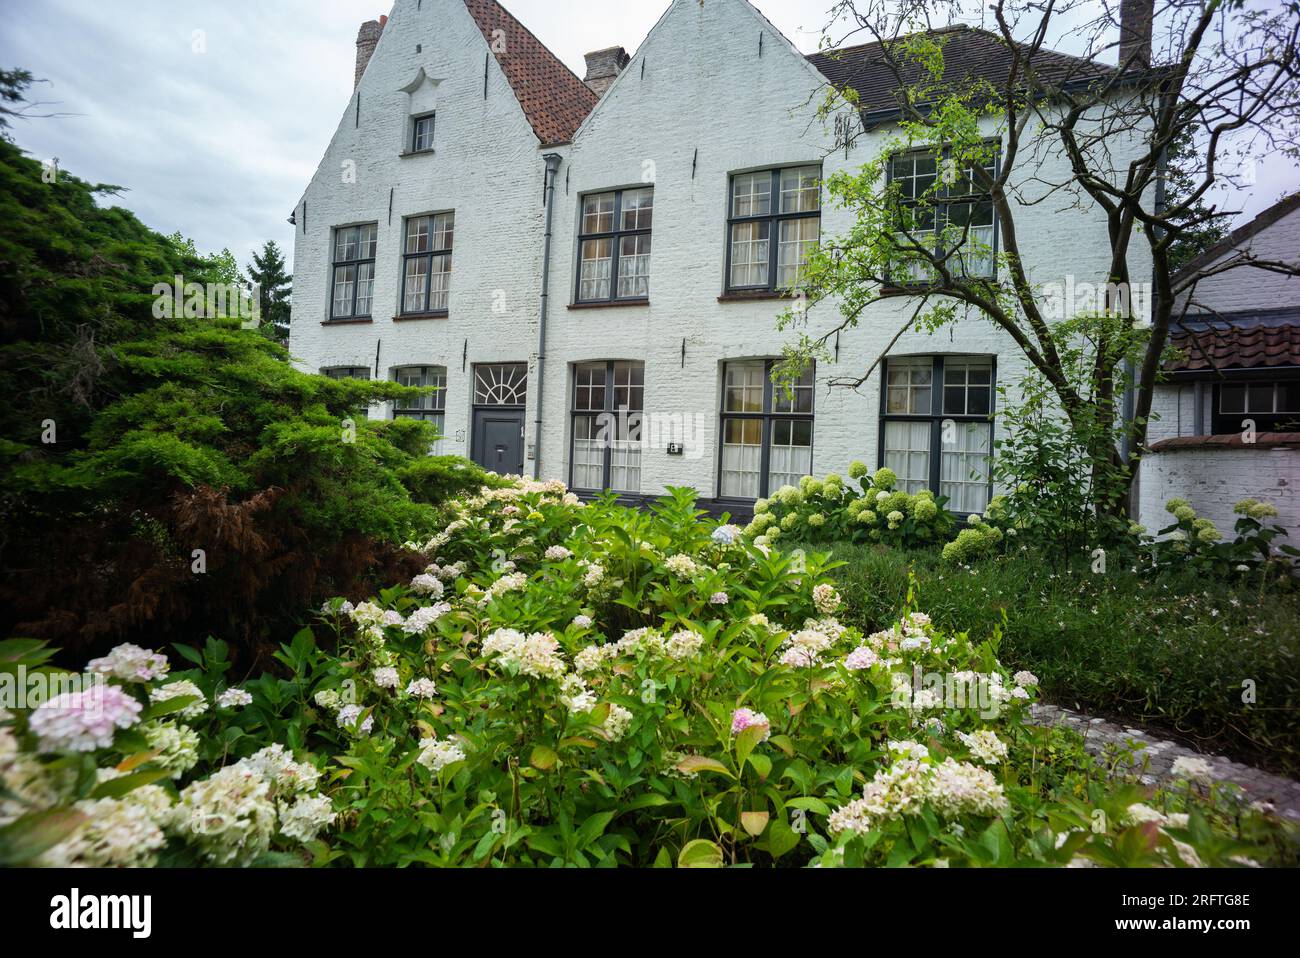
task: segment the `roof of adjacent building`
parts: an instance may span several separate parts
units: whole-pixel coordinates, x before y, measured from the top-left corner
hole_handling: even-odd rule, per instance
[[[495,0],[464,0],[467,9],[476,22],[509,82],[532,128],[544,146],[570,142],[575,131],[596,104],[598,97],[535,36]]]
[[[895,110],[900,106],[896,74],[886,55],[889,51],[884,43],[874,42],[812,54],[807,59],[837,88],[852,88],[858,95],[861,110],[866,113]],[[929,31],[929,35],[940,38],[944,44],[944,85],[960,86],[985,80],[998,90],[1005,86],[1012,61],[1011,49],[1001,36],[989,31],[964,25],[956,25]],[[1099,78],[1113,72],[1115,68],[1041,48],[1032,53],[1029,62],[1040,80],[1056,84],[1075,80],[1086,81]],[[904,84],[910,85],[922,79],[921,66],[906,60],[898,65]],[[885,41],[890,49],[908,38]],[[1023,56],[1029,56],[1029,46],[1017,44]]]
[[[1215,262],[1240,247],[1244,247],[1250,239],[1300,207],[1300,191],[1279,201],[1242,226],[1234,230],[1217,243],[1198,254],[1185,264],[1174,278],[1175,285],[1182,278]]]
[[[1233,324],[1229,314],[1220,321],[1191,328],[1181,327],[1171,331],[1170,345],[1180,351],[1179,357],[1165,364],[1165,371],[1185,373],[1294,367],[1300,367],[1300,307],[1289,310],[1269,311],[1276,314],[1271,323]]]

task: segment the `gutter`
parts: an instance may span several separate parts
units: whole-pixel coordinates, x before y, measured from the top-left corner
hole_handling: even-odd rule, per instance
[[[549,153],[544,156],[546,167],[545,206],[545,220],[537,361],[537,381],[534,428],[533,479],[539,480],[541,460],[546,336],[549,300],[549,267],[551,254],[553,217],[556,176],[562,157],[555,153]]]

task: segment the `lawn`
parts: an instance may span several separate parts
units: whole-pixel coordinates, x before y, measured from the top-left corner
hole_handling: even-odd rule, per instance
[[[904,605],[911,579],[919,593],[918,603],[941,627],[982,636],[1002,627],[1000,657],[1011,669],[1028,669],[1039,676],[1046,700],[1098,715],[1146,724],[1199,747],[1291,775],[1300,771],[1300,593],[1270,591],[1263,594],[1241,586],[1186,574],[1150,578],[1125,568],[1094,575],[1086,563],[1067,572],[1053,567],[1027,551],[962,566],[944,562],[936,549],[903,549],[842,543],[831,550],[845,565],[835,571],[849,609],[844,620],[867,631],[885,627]],[[809,551],[827,551],[824,545],[807,547]]]

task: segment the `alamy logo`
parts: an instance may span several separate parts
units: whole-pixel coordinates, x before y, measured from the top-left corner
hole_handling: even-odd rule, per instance
[[[151,895],[81,895],[78,888],[73,887],[69,895],[58,895],[51,899],[50,927],[57,930],[104,929],[130,929],[134,938],[141,939],[151,937]]]

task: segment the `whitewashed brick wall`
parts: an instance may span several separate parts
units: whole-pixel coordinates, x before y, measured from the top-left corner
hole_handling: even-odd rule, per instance
[[[1232,511],[1235,504],[1243,499],[1253,498],[1270,502],[1280,510],[1277,522],[1290,532],[1286,543],[1300,547],[1300,450],[1293,448],[1254,449],[1246,448],[1193,448],[1172,450],[1151,455],[1144,462],[1141,476],[1139,521],[1153,534],[1171,523],[1163,504],[1174,498],[1186,498],[1201,516],[1212,520],[1227,539],[1231,537],[1237,516]]]
[[[647,411],[699,416],[705,431],[683,457],[669,457],[662,443],[645,451],[642,492],[656,494],[669,485],[692,485],[705,497],[716,495],[721,364],[727,360],[778,356],[791,335],[774,329],[781,301],[718,302],[724,283],[728,175],[739,170],[822,162],[824,173],[857,168],[879,151],[887,133],[865,135],[846,156],[814,113],[823,79],[745,0],[675,0],[575,138],[558,175],[541,460],[543,476],[569,480],[571,363],[628,358],[645,361]],[[291,350],[302,369],[364,364],[387,378],[398,365],[441,365],[449,369],[445,452],[469,454],[470,370],[475,362],[522,361],[535,356],[542,247],[543,153],[494,57],[488,60],[488,97],[483,97],[484,40],[459,0],[398,0],[360,87],[360,126],[351,101],[317,174],[299,205]],[[656,189],[649,307],[572,310],[580,194],[642,184],[649,175]],[[870,307],[858,328],[840,336],[838,360],[818,367],[813,471],[843,471],[854,458],[877,466],[880,372],[858,391],[825,388],[828,379],[863,373],[909,316],[911,305],[900,301]],[[1062,197],[1017,210],[1020,238],[1033,281],[1101,281],[1107,269],[1105,222]],[[456,236],[449,319],[397,322],[403,215],[456,210]],[[332,227],[366,221],[380,223],[373,324],[327,326]],[[1026,363],[1008,336],[974,314],[936,335],[905,333],[890,354],[996,354],[999,383],[1018,380]],[[399,158],[406,120],[405,87],[422,68],[438,81],[435,155]],[[1062,160],[1040,156],[1031,174],[1049,181],[1069,178]],[[827,208],[822,220],[822,237],[843,233],[851,223],[847,213]],[[838,316],[832,305],[821,305],[810,316],[812,330],[828,328]],[[345,160],[356,161],[359,181],[348,185],[340,173]],[[535,391],[531,387],[527,417],[531,449]],[[1138,253],[1132,271],[1140,278],[1151,270]],[[504,295],[505,313],[492,311],[497,295]]]

